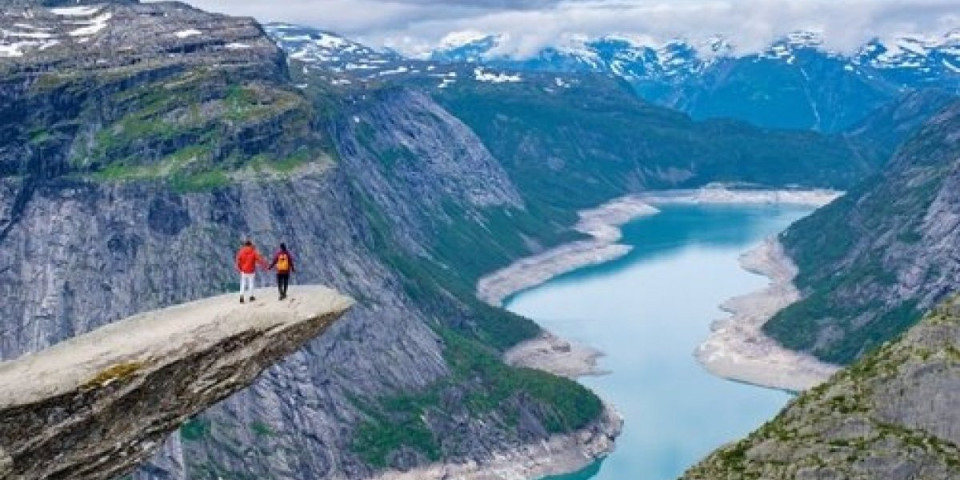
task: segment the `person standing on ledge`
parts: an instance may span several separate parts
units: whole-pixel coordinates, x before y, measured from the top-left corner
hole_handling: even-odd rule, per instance
[[[265,269],[269,269],[265,261],[253,245],[252,241],[248,239],[236,254],[236,267],[241,273],[240,296],[240,303],[245,303],[244,294],[249,289],[249,299],[252,303],[255,299],[254,293],[256,268],[258,264]]]
[[[287,296],[290,274],[295,272],[293,257],[286,247],[285,243],[281,243],[280,248],[275,254],[269,269],[276,267],[276,275],[279,292],[279,300],[284,300]]]

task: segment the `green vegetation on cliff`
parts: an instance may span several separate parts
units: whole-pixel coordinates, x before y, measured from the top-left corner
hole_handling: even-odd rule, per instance
[[[782,413],[745,439],[719,449],[684,475],[683,480],[783,479],[812,478],[828,480],[856,478],[921,478],[925,480],[946,480],[960,477],[960,438],[955,428],[959,414],[949,393],[960,386],[960,302],[952,300],[937,308],[904,336],[868,354],[825,384],[801,395],[790,403]]]
[[[445,342],[445,356],[452,369],[451,375],[422,392],[398,395],[378,400],[375,405],[357,401],[370,419],[358,428],[353,448],[370,465],[381,468],[391,465],[391,455],[405,449],[411,449],[431,461],[456,455],[457,445],[432,431],[457,422],[456,417],[465,416],[499,424],[519,432],[521,440],[532,440],[541,434],[567,433],[583,428],[598,418],[603,408],[599,399],[587,389],[574,382],[536,370],[508,367],[500,360],[498,352],[457,334],[440,330]],[[543,424],[531,423],[530,418],[543,417]]]
[[[165,179],[182,190],[213,188],[229,183],[229,175],[244,168],[286,170],[313,160],[329,157],[332,146],[315,131],[315,118],[309,101],[300,93],[278,83],[255,79],[239,81],[220,71],[200,69],[152,82],[143,83],[100,100],[101,109],[112,113],[104,117],[105,125],[90,122],[91,128],[82,130],[74,142],[70,163],[76,169],[102,181],[150,180]]]
[[[435,94],[439,102],[472,128],[501,162],[528,200],[574,209],[592,207],[623,193],[645,189],[695,187],[712,182],[752,183],[771,186],[793,185],[846,188],[865,177],[884,160],[879,156],[864,156],[845,138],[808,132],[767,130],[736,121],[695,122],[683,114],[645,103],[634,96],[627,85],[604,76],[583,75],[569,89],[548,88],[527,74],[527,81],[515,84],[459,83]]]
[[[798,222],[780,236],[786,250],[800,268],[796,283],[804,298],[783,310],[764,326],[764,330],[789,348],[808,351],[829,362],[848,363],[907,329],[919,319],[922,311],[959,286],[955,274],[960,268],[956,259],[957,153],[960,149],[955,133],[960,126],[960,104],[955,104],[936,116],[908,142],[904,144],[884,171],[852,189],[843,197]]]

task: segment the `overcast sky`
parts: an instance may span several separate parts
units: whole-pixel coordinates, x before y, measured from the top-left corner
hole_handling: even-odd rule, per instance
[[[449,34],[459,32],[505,34],[504,52],[521,56],[534,53],[545,45],[568,42],[581,36],[593,37],[612,34],[630,35],[658,42],[680,37],[696,42],[717,34],[723,35],[741,51],[754,51],[790,31],[809,30],[822,32],[830,48],[849,52],[872,38],[888,39],[905,34],[941,35],[960,28],[960,0],[186,0],[199,8],[237,15],[253,16],[263,22],[282,21],[304,24],[340,33],[375,46],[391,46],[411,55],[438,44]]]

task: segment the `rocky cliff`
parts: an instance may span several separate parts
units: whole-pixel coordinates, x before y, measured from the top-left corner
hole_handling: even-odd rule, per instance
[[[226,182],[227,173],[248,165],[288,165],[321,156],[323,140],[312,126],[314,115],[309,102],[288,81],[284,57],[253,20],[205,13],[179,3],[106,2],[94,5],[52,8],[20,4],[5,6],[0,16],[5,35],[0,42],[0,112],[5,120],[0,131],[0,171],[5,177],[19,176],[29,180],[81,173],[112,179],[165,179],[184,187]],[[30,196],[32,181],[20,185],[22,197]]]
[[[108,3],[50,10],[23,1],[3,10],[2,27],[23,35],[4,38],[0,98],[0,162],[2,169],[0,204],[0,290],[17,301],[3,304],[0,358],[9,359],[44,348],[137,312],[222,293],[238,287],[231,260],[239,239],[250,235],[264,251],[285,240],[298,258],[298,282],[330,284],[359,300],[348,320],[265,373],[252,386],[187,423],[136,476],[140,478],[360,478],[386,468],[408,468],[444,459],[482,463],[514,447],[590,426],[602,412],[600,402],[582,386],[544,374],[508,368],[498,361],[498,348],[538,333],[533,323],[492,309],[477,308],[459,268],[482,268],[463,259],[464,244],[480,250],[498,246],[491,258],[502,258],[531,247],[518,232],[499,240],[489,229],[493,220],[506,231],[505,211],[523,212],[516,190],[472,132],[424,96],[401,91],[338,96],[292,83],[282,54],[253,21],[209,14],[175,3]]]
[[[799,396],[777,417],[742,441],[723,447],[683,475],[684,480],[798,479],[837,480],[843,479],[942,480],[960,478],[960,434],[956,392],[960,385],[960,302],[954,299],[940,306],[899,340],[888,344],[839,373],[827,383]]]
[[[0,479],[108,479],[133,470],[158,449],[164,439],[190,417],[249,385],[264,369],[320,335],[353,304],[352,300],[324,287],[301,287],[291,290],[288,302],[263,301],[240,306],[232,294],[141,314],[76,337],[55,346],[0,365],[0,384],[7,386],[0,395]],[[260,290],[261,298],[269,292]]]
[[[765,325],[764,330],[791,348],[808,351],[830,362],[847,363],[903,331],[917,321],[923,312],[957,289],[960,270],[959,230],[960,213],[960,136],[960,104],[955,102],[928,121],[912,139],[900,147],[896,156],[884,170],[827,207],[795,224],[780,237],[788,253],[801,269],[795,281],[803,294],[802,300],[784,310]]]
[[[576,236],[564,230],[575,221],[574,207],[643,188],[724,180],[790,182],[838,161],[817,179],[850,183],[872,169],[869,162],[848,155],[846,140],[794,133],[773,135],[757,154],[746,140],[760,139],[764,131],[721,122],[702,127],[679,115],[631,101],[609,118],[595,112],[624,99],[622,86],[605,87],[603,101],[579,103],[577,92],[554,97],[534,83],[505,116],[488,107],[478,122],[458,99],[415,92],[408,84],[334,88],[300,69],[288,69],[286,58],[254,21],[205,13],[178,3],[110,2],[50,9],[33,2],[4,3],[0,24],[9,33],[0,42],[0,292],[12,300],[1,305],[0,358],[9,359],[44,348],[137,312],[223,293],[238,288],[231,259],[241,237],[252,236],[264,251],[285,240],[298,260],[297,282],[329,284],[358,300],[345,321],[265,373],[253,385],[187,423],[136,476],[142,479],[299,478],[362,478],[390,469],[410,470],[442,461],[484,465],[522,447],[575,432],[606,432],[601,401],[580,385],[535,371],[509,368],[498,359],[503,350],[540,332],[534,323],[480,303],[473,297],[476,278],[517,258]],[[554,130],[570,111],[590,120],[570,132],[589,149],[570,148]],[[778,176],[772,162],[782,152],[811,142],[817,146],[798,152],[787,176]],[[610,150],[599,147],[639,124],[656,137],[634,137]],[[477,79],[483,104],[494,104],[501,87]],[[600,162],[632,149],[642,153],[621,164]],[[713,155],[712,140],[738,147],[729,155]],[[557,108],[539,120],[533,113],[546,104]],[[750,168],[738,171],[733,160],[750,157]],[[548,137],[502,135],[528,129]],[[606,119],[615,118],[622,130],[606,130]]]
[[[606,77],[589,75],[563,80],[563,86],[558,88],[555,75],[524,74],[522,81],[498,84],[461,80],[434,93],[437,101],[471,127],[499,160],[530,201],[540,201],[555,206],[580,209],[591,208],[615,196],[649,189],[696,188],[713,182],[750,183],[766,186],[794,186],[847,188],[863,179],[887,158],[858,147],[854,139],[813,133],[766,130],[737,121],[723,120],[696,122],[683,114],[643,102],[634,96],[627,85]]]

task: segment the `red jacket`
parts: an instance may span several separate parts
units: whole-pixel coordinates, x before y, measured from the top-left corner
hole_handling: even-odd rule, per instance
[[[250,274],[255,273],[257,264],[259,264],[262,268],[267,269],[267,265],[265,261],[254,247],[250,246],[243,246],[238,252],[236,258],[236,267],[243,273]]]

